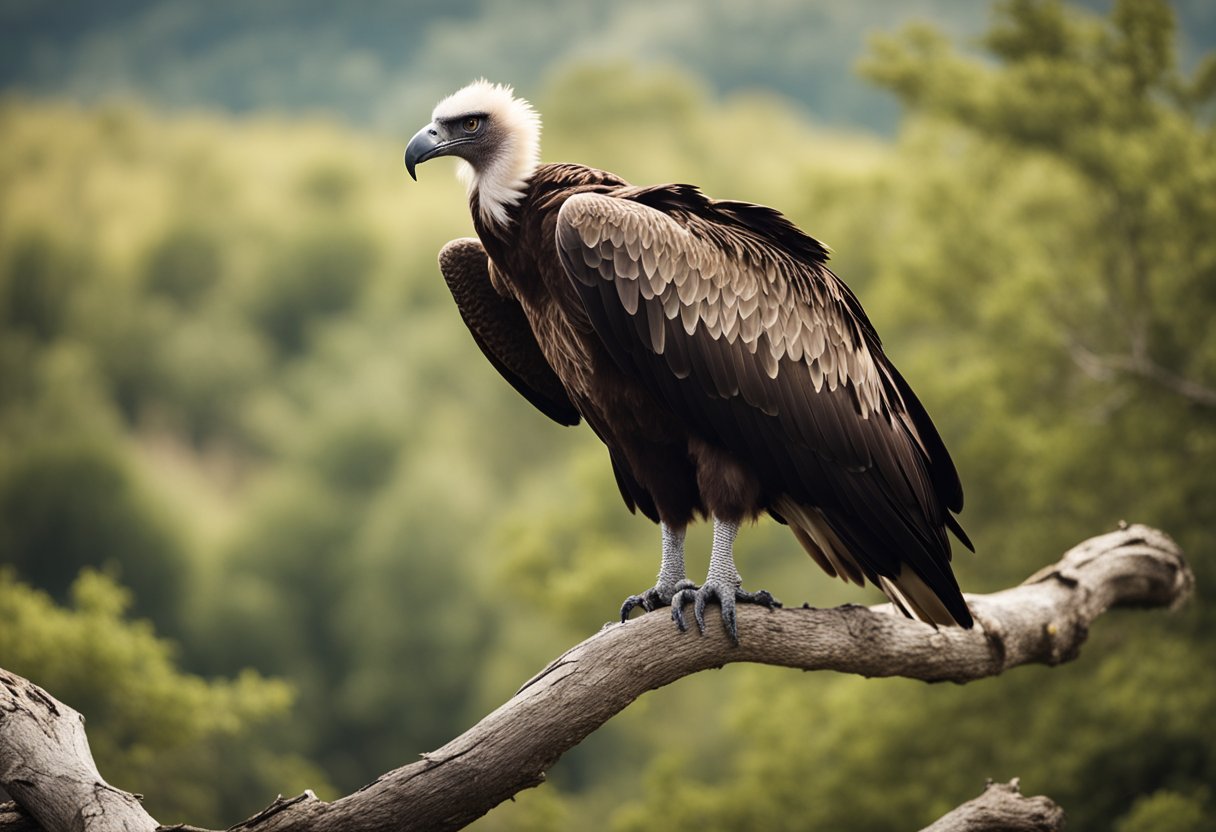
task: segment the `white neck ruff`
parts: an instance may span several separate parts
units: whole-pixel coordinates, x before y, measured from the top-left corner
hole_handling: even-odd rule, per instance
[[[539,115],[528,101],[515,97],[511,87],[491,83],[483,79],[472,83],[440,102],[434,110],[433,118],[446,118],[465,113],[485,112],[492,123],[492,128],[503,136],[493,156],[478,170],[462,159],[458,163],[458,176],[466,185],[469,195],[477,193],[481,218],[486,224],[506,227],[510,222],[508,210],[522,199],[528,183],[539,164],[541,123]]]

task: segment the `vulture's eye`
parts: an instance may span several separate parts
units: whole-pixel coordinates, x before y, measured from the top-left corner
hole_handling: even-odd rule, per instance
[[[475,133],[479,128],[481,124],[481,119],[477,117],[468,117],[463,124],[463,128],[466,133]]]

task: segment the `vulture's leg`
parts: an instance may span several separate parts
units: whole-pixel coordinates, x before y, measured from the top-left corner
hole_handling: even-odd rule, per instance
[[[770,609],[781,606],[769,592],[762,590],[752,593],[741,590],[741,578],[738,573],[733,558],[733,544],[740,526],[738,522],[720,520],[715,515],[713,545],[707,579],[699,589],[692,587],[680,590],[672,600],[672,616],[681,631],[686,629],[682,606],[690,600],[694,602],[694,615],[700,632],[705,633],[704,609],[709,600],[716,600],[720,604],[723,623],[733,642],[738,643],[735,607],[737,602],[760,604]]]
[[[626,599],[621,608],[621,621],[624,622],[633,609],[640,606],[647,612],[669,605],[675,593],[687,589],[696,589],[696,585],[686,579],[684,559],[684,546],[686,527],[682,526],[674,528],[665,523],[661,523],[662,541],[662,560],[657,582],[654,587],[638,595],[633,595]]]

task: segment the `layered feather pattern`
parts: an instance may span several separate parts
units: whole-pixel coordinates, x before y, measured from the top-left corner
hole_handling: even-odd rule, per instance
[[[594,328],[618,364],[705,437],[749,461],[765,483],[768,510],[793,526],[801,543],[829,573],[859,581],[863,576],[884,589],[904,611],[934,623],[970,625],[971,618],[951,572],[947,527],[962,533],[951,513],[962,508],[962,490],[952,462],[925,411],[883,352],[878,338],[852,292],[826,267],[826,250],[771,209],[740,203],[711,201],[689,185],[575,194],[564,201],[556,222],[555,245]]]

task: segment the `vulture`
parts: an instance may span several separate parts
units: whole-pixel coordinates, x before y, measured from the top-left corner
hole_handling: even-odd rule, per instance
[[[717,603],[727,634],[737,643],[736,602],[778,606],[768,591],[745,592],[732,553],[739,525],[766,513],[787,526],[801,547],[828,575],[880,588],[902,613],[936,626],[972,626],[972,617],[951,569],[948,530],[973,550],[954,515],[962,509],[963,493],[955,466],[925,408],[883,351],[880,340],[854,293],[827,267],[828,249],[773,209],[748,202],[711,199],[692,184],[634,186],[612,173],[577,164],[539,163],[540,116],[510,88],[480,79],[442,100],[405,149],[404,165],[415,180],[417,165],[439,156],[457,156],[477,237],[452,240],[439,253],[440,270],[475,341],[497,371],[537,409],[563,426],[585,421],[605,445],[625,505],[660,525],[662,561],[655,586],[623,601],[621,621],[637,606],[647,611],[669,606],[677,627],[685,629],[684,606],[692,602],[697,625],[704,634],[706,603]],[[699,516],[713,520],[713,541],[707,577],[699,586],[685,577],[685,527]]]

